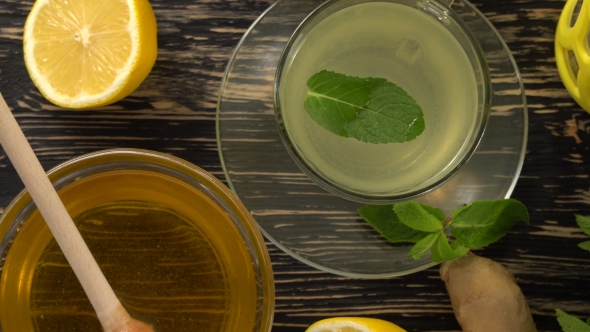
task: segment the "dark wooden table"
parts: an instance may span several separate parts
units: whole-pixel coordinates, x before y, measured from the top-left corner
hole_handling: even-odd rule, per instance
[[[217,96],[225,66],[240,38],[254,20],[271,4],[272,0],[152,0],[159,26],[159,56],[151,75],[131,96],[113,105],[90,111],[65,110],[47,103],[30,81],[23,62],[22,39],[23,25],[33,1],[0,0],[0,89],[46,170],[73,157],[97,150],[119,147],[141,148],[170,153],[196,164],[224,180],[216,143],[215,122]],[[525,86],[529,110],[529,136],[527,152],[521,175],[512,196],[526,204],[530,211],[532,225],[515,227],[502,241],[478,253],[503,263],[514,272],[531,308],[540,331],[558,331],[553,309],[560,308],[585,319],[590,318],[590,254],[576,247],[585,237],[575,224],[574,214],[590,214],[590,116],[574,102],[562,84],[555,64],[554,39],[556,24],[565,0],[476,0],[475,4],[496,27],[512,51],[521,72]],[[341,277],[316,270],[297,261],[268,242],[276,281],[276,308],[273,331],[302,331],[315,320],[335,316],[368,316],[392,321],[410,331],[460,331],[454,317],[447,294],[436,267],[408,276],[390,279],[364,280]],[[0,213],[23,187],[5,153],[0,148]]]

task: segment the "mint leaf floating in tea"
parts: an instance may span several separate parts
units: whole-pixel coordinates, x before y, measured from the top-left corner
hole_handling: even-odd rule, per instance
[[[422,133],[425,127],[422,109],[418,105],[414,99],[410,96],[399,86],[382,78],[367,77],[363,78],[350,76],[326,70],[322,70],[314,75],[307,81],[308,91],[304,106],[307,112],[315,122],[331,132],[344,137],[350,137],[367,143],[400,143],[413,140]]]

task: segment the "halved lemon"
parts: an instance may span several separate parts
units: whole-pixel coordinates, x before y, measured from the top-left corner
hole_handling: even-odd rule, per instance
[[[25,63],[30,76],[34,83],[48,100],[57,105],[70,108],[88,108],[106,105],[122,99],[136,89],[151,71],[157,56],[157,28],[155,16],[151,6],[147,0],[36,0],[25,24],[23,42]]]
[[[331,318],[322,320],[315,323],[308,328],[305,332],[405,332],[407,331],[394,324],[383,320],[371,318],[349,317],[339,317],[335,318]]]

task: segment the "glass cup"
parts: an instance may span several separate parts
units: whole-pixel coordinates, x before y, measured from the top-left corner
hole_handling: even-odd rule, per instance
[[[116,149],[96,152],[70,160],[49,171],[48,175],[116,294],[131,315],[152,325],[156,331],[240,331],[267,332],[271,330],[274,307],[274,282],[269,256],[262,236],[247,210],[225,185],[204,170],[183,160],[162,153],[131,149]],[[0,221],[0,269],[1,273],[0,300],[8,305],[0,306],[0,331],[63,331],[68,330],[103,331],[94,312],[80,285],[27,192],[23,191],[10,203]]]
[[[281,137],[289,153],[299,168],[324,189],[336,195],[356,202],[382,204],[412,199],[425,194],[442,185],[456,174],[475,151],[485,130],[490,110],[490,77],[487,64],[479,44],[464,23],[445,3],[429,0],[329,0],[318,7],[300,24],[291,37],[280,58],[275,78],[274,93],[274,106],[276,119]],[[306,81],[320,70],[328,70],[351,76],[384,78],[398,85],[417,101],[424,113],[425,129],[416,139],[403,143],[372,144],[333,134],[316,123],[303,108],[307,92]]]

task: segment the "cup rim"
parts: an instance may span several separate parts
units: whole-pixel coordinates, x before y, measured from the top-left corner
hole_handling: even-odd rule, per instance
[[[50,181],[54,184],[65,177],[79,171],[95,166],[118,162],[127,162],[159,166],[185,175],[203,186],[205,190],[223,205],[223,209],[229,208],[238,220],[232,219],[239,223],[240,232],[250,244],[255,265],[258,271],[260,280],[257,284],[261,292],[259,301],[261,314],[255,319],[259,324],[257,332],[269,332],[272,328],[275,306],[275,293],[274,278],[270,256],[266,247],[265,241],[256,223],[249,212],[232,191],[213,175],[200,167],[180,158],[165,153],[141,149],[125,148],[111,149],[96,151],[73,158],[61,163],[47,171]],[[27,190],[23,189],[7,206],[0,219],[0,227],[1,243],[4,244],[14,228],[19,227],[14,222],[21,212],[32,200]],[[2,274],[4,261],[10,249],[3,246],[0,249],[0,275]]]
[[[326,0],[317,7],[308,15],[301,22],[290,37],[279,58],[273,84],[273,103],[276,122],[281,139],[287,151],[297,166],[323,189],[335,195],[348,200],[366,204],[386,204],[395,203],[412,199],[425,195],[440,187],[458,173],[461,168],[467,163],[481,142],[490,115],[491,99],[491,79],[484,53],[477,39],[459,16],[448,6],[437,0],[429,0],[417,1],[414,8],[432,16],[441,15],[445,18],[451,18],[464,34],[471,45],[481,69],[483,91],[483,107],[480,119],[473,131],[473,141],[471,145],[463,154],[463,158],[436,181],[426,186],[406,192],[389,196],[369,195],[350,190],[327,180],[306,163],[304,159],[296,149],[289,135],[282,115],[280,85],[283,72],[290,52],[296,44],[301,33],[311,24],[317,23],[313,20],[342,0]],[[350,0],[350,4],[338,10],[364,3],[379,2],[400,3],[399,0]],[[429,7],[422,8],[418,4]]]

